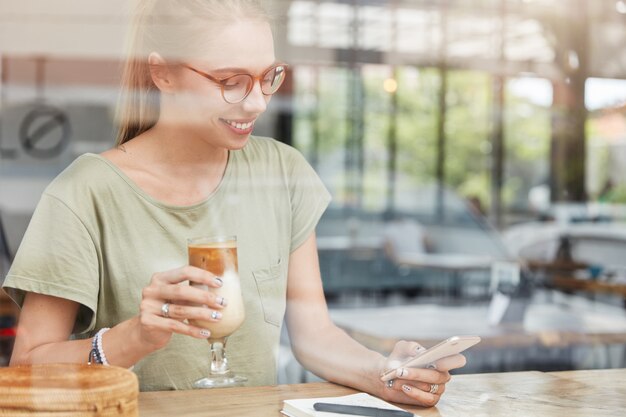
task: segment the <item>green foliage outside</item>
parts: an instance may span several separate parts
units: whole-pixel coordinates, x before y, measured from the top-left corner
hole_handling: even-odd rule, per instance
[[[296,84],[295,144],[311,159],[311,143],[314,128],[319,129],[318,161],[332,159],[336,163],[341,162],[324,181],[332,186],[336,204],[353,204],[354,196],[344,194],[345,181],[354,181],[356,162],[347,176],[343,165],[347,143],[351,152],[358,152],[351,136],[354,121],[363,123],[364,165],[363,177],[357,184],[362,188],[361,203],[363,208],[369,211],[382,211],[386,207],[389,156],[388,147],[390,123],[396,122],[397,158],[396,180],[418,186],[436,181],[438,104],[441,85],[440,72],[434,68],[419,69],[408,67],[397,68],[395,76],[398,83],[396,111],[392,111],[392,96],[383,87],[384,80],[393,76],[391,68],[384,66],[367,66],[360,69],[360,77],[355,78],[352,70],[344,68],[325,68],[320,70],[317,101],[310,100],[316,93]],[[465,197],[477,197],[484,207],[489,207],[491,180],[492,79],[488,74],[468,71],[450,71],[448,75],[447,111],[446,115],[445,184]],[[550,109],[531,103],[526,99],[507,94],[505,118],[505,179],[502,192],[505,206],[511,209],[525,209],[527,190],[546,179],[550,136]],[[362,89],[362,95],[350,96],[350,83]]]
[[[611,172],[616,170],[613,164],[618,163],[619,165],[619,160],[615,160],[612,155],[613,147],[611,138],[607,138],[601,126],[605,121],[602,112],[598,112],[590,115],[587,124],[587,157],[588,163],[593,164],[592,168],[593,170],[592,178],[588,178],[593,184],[588,184],[588,188],[591,198],[603,203],[620,204],[626,204],[626,183],[618,181],[611,180]]]
[[[528,191],[533,186],[547,183],[549,176],[551,128],[551,108],[532,103],[526,98],[516,96],[507,90],[505,101],[506,110],[504,123],[505,139],[505,182],[503,188],[503,200],[506,208],[510,211],[528,211],[527,202]]]
[[[474,72],[460,71],[449,72],[448,79],[446,134],[447,139],[446,168],[446,183],[466,197],[475,196],[480,200],[483,207],[488,207],[490,195],[490,131],[491,91],[490,78],[486,74]]]

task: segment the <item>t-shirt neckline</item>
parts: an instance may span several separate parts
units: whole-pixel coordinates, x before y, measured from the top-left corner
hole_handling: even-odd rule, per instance
[[[91,157],[103,162],[108,166],[136,193],[145,200],[154,205],[161,208],[172,211],[191,211],[202,207],[208,204],[221,190],[230,179],[233,164],[234,152],[229,150],[226,165],[223,176],[215,189],[203,200],[191,205],[174,205],[163,202],[153,197],[145,191],[113,162],[99,154],[91,153],[84,154],[84,156]]]

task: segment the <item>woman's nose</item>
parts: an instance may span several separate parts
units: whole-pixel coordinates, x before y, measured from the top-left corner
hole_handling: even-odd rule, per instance
[[[243,102],[244,108],[247,112],[259,114],[264,112],[267,108],[268,98],[262,93],[260,82],[255,82],[253,88]]]

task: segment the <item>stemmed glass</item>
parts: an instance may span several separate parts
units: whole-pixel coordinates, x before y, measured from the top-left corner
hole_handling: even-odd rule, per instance
[[[214,237],[203,237],[188,239],[189,265],[204,269],[222,279],[223,285],[219,288],[212,288],[196,284],[191,285],[202,288],[226,299],[228,304],[221,310],[223,316],[220,321],[214,322],[199,320],[190,320],[190,324],[210,330],[211,334],[208,340],[211,354],[211,363],[209,375],[193,383],[195,388],[208,388],[227,387],[240,385],[248,379],[244,376],[236,375],[229,369],[225,351],[227,338],[240,327],[244,320],[245,313],[238,272],[236,236],[216,236]]]

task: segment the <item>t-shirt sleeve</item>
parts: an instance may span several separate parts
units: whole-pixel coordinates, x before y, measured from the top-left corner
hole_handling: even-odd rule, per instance
[[[290,251],[292,252],[300,246],[313,232],[316,226],[331,200],[331,196],[319,177],[310,165],[300,153],[294,150],[292,160],[289,176],[290,198],[291,202],[292,222],[291,244]]]
[[[49,295],[74,301],[80,304],[78,315],[73,333],[81,333],[87,331],[93,326],[97,305],[99,286],[99,264],[94,242],[85,226],[72,210],[56,197],[44,193],[34,213],[3,285],[6,292],[21,307],[27,292]]]

